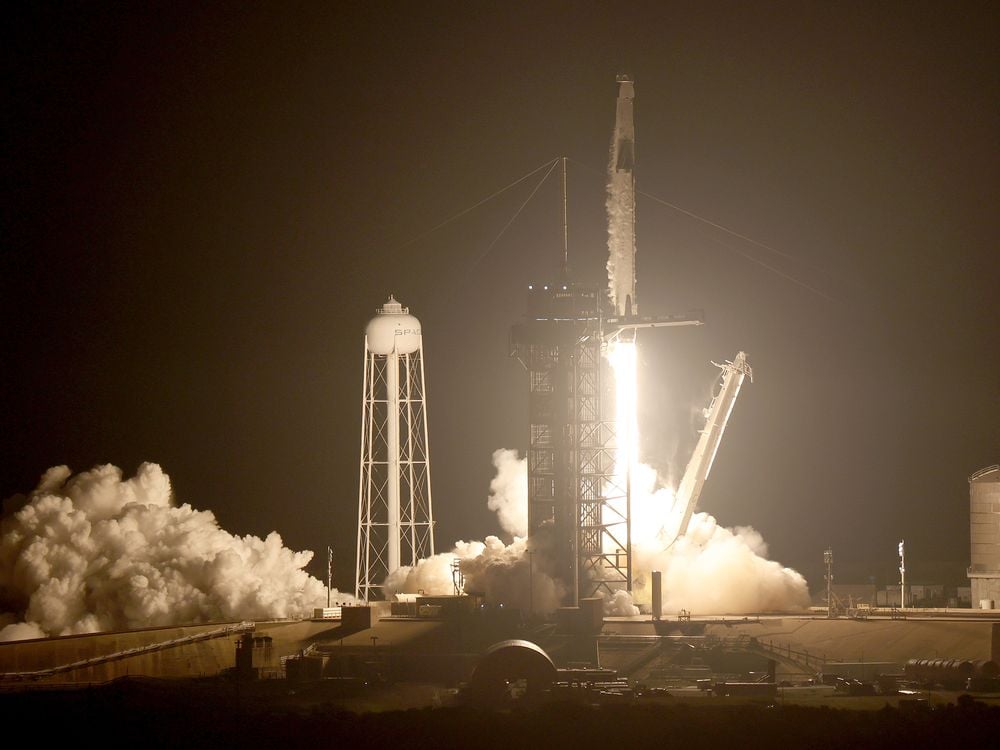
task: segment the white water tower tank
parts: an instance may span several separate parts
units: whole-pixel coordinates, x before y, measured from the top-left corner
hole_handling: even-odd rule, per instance
[[[369,321],[366,327],[366,342],[368,350],[376,355],[401,354],[412,354],[421,348],[421,328],[420,321],[390,295],[388,301],[376,311],[376,316]]]

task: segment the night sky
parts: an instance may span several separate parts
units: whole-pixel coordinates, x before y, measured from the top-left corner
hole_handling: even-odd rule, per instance
[[[423,321],[437,546],[500,531],[486,504],[494,448],[526,448],[527,387],[523,369],[507,355],[509,326],[523,316],[527,284],[557,277],[561,256],[561,190],[554,174],[490,250],[543,173],[436,231],[427,231],[551,159],[569,156],[571,272],[577,281],[603,284],[606,250],[604,174],[614,117],[617,72],[629,72],[636,82],[638,189],[772,248],[748,242],[642,196],[638,204],[638,302],[645,315],[704,309],[707,325],[641,335],[644,458],[676,477],[695,442],[695,409],[705,407],[719,371],[710,365],[746,350],[756,378],[742,393],[700,505],[726,525],[754,525],[769,543],[772,557],[802,570],[817,588],[824,547],[832,545],[844,581],[894,578],[896,542],[907,539],[908,569],[933,580],[940,560],[960,579],[968,562],[968,474],[1000,459],[1000,361],[998,173],[999,25],[991,3],[655,3],[645,12],[632,3],[427,3],[212,4],[209,9],[179,4],[34,3],[5,20],[0,328],[0,497],[31,490],[48,466],[114,463],[130,475],[143,460],[162,464],[180,501],[213,511],[233,534],[280,532],[289,547],[320,551],[310,570],[323,576],[327,543],[336,549],[336,585],[353,591],[364,323],[391,291]]]

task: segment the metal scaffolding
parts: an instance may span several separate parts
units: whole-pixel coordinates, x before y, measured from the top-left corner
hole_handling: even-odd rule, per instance
[[[627,489],[614,476],[616,441],[607,362],[602,355],[602,321],[607,299],[596,289],[567,283],[532,289],[529,298],[529,319],[511,329],[511,352],[529,372],[529,413],[528,488],[529,535],[548,548],[545,553],[552,561],[555,576],[567,584],[569,605],[602,590],[609,591],[631,587],[631,558],[628,537]]]

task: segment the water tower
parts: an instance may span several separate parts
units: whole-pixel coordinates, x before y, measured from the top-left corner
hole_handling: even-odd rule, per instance
[[[382,597],[381,585],[387,575],[403,565],[415,565],[419,559],[434,554],[433,527],[421,329],[419,320],[391,296],[366,326],[362,420],[356,583],[355,596],[365,601]]]

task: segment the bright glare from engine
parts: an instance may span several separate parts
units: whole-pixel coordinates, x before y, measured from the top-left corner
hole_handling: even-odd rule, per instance
[[[614,479],[606,494],[608,499],[604,523],[615,523],[625,518],[627,493],[631,495],[631,531],[633,544],[651,544],[662,538],[673,505],[673,491],[667,488],[656,488],[657,474],[653,468],[640,462],[639,458],[637,345],[634,341],[618,341],[608,345],[607,356],[615,376],[616,446]]]
[[[615,463],[616,484],[625,487],[628,480],[628,472],[636,468],[638,460],[637,384],[637,349],[634,341],[618,341],[611,344],[608,349],[608,357],[615,375],[616,436],[617,444]]]

